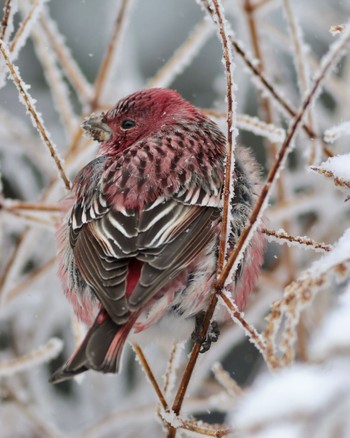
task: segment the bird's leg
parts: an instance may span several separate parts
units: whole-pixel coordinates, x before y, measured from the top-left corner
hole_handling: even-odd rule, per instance
[[[196,315],[195,320],[195,326],[194,330],[191,335],[191,339],[195,342],[201,344],[200,353],[204,353],[209,350],[212,342],[216,342],[218,340],[220,332],[217,321],[212,321],[207,334],[205,338],[200,335],[202,328],[205,316],[205,312],[201,312]]]

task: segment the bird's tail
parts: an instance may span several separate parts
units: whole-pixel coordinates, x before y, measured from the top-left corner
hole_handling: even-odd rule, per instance
[[[128,335],[136,319],[136,315],[131,316],[125,324],[119,325],[113,322],[105,310],[101,310],[97,316],[92,326],[88,331],[82,343],[63,366],[62,366],[50,377],[49,382],[53,383],[57,383],[71,378],[90,369],[105,373],[114,373],[118,372],[121,357],[124,345]]]

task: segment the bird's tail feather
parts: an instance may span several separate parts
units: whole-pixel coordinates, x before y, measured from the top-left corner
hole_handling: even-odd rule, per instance
[[[112,321],[105,310],[101,310],[97,316],[92,326],[87,333],[82,343],[63,366],[62,366],[50,377],[49,382],[53,383],[57,383],[71,378],[90,369],[106,373],[114,373],[118,372],[123,348],[128,335],[135,321],[136,317],[131,317],[125,324],[119,325]]]

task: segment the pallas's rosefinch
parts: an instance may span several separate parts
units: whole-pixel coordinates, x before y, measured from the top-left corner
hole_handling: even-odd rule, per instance
[[[51,381],[58,382],[90,369],[105,372],[117,372],[123,347],[129,334],[144,331],[156,323],[167,313],[188,320],[205,310],[215,281],[221,218],[226,139],[216,124],[174,91],[165,89],[150,89],[137,92],[123,99],[105,114],[90,117],[82,126],[100,145],[98,156],[83,168],[75,178],[72,192],[66,199],[67,215],[58,232],[58,249],[59,273],[66,295],[79,319],[90,327],[82,343],[65,364],[52,376]],[[257,169],[248,153],[243,148],[236,148],[235,193],[231,208],[232,232],[229,245],[234,245],[245,225],[256,197],[257,181]],[[262,259],[263,247],[261,234],[257,233],[246,253],[231,286],[237,305],[242,308],[257,276]]]

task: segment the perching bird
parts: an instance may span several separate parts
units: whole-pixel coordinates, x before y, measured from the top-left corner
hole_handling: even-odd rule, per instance
[[[143,331],[155,324],[166,314],[173,314],[182,319],[192,318],[205,310],[215,281],[221,218],[226,139],[216,124],[174,91],[166,89],[151,89],[137,92],[119,101],[115,107],[100,116],[92,116],[83,123],[83,127],[93,138],[101,143],[97,157],[85,166],[75,178],[71,194],[66,198],[67,214],[58,231],[58,251],[59,273],[66,295],[79,319],[90,327],[82,343],[65,364],[52,376],[51,381],[57,382],[91,369],[105,373],[118,371],[122,351],[129,334]],[[244,149],[236,148],[234,199],[231,208],[232,232],[229,245],[233,247],[245,225],[254,204],[258,184],[257,171],[254,161]],[[263,239],[258,232],[253,239],[230,287],[240,308],[244,306],[246,299],[254,284],[263,258]]]

